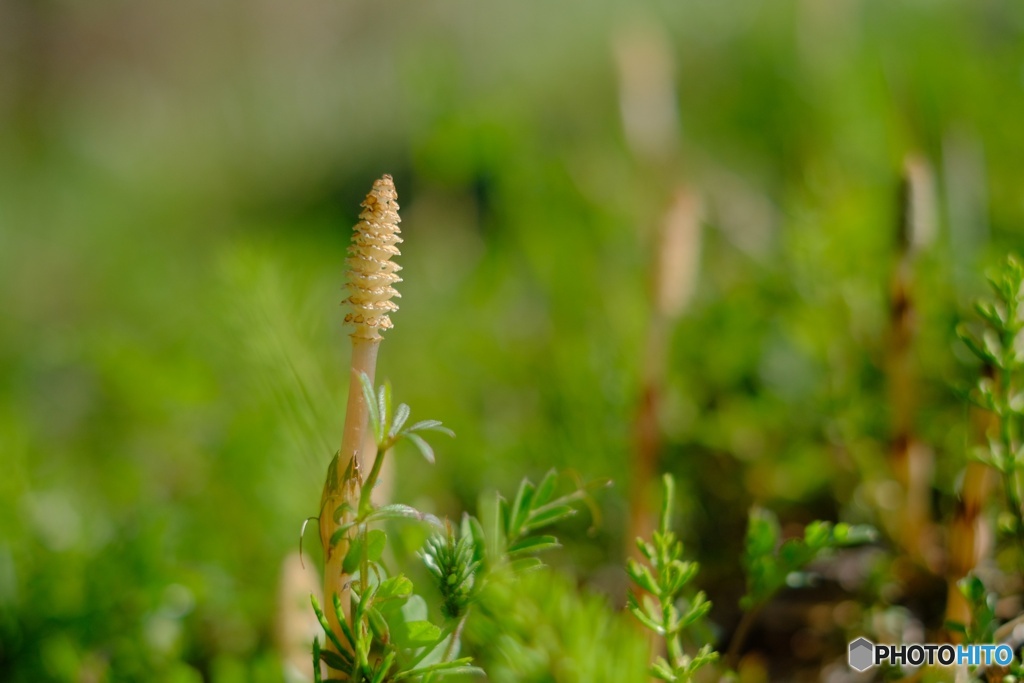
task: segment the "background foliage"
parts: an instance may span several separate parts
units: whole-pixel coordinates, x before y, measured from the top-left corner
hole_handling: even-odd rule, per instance
[[[560,532],[567,547],[551,559],[560,569],[521,624],[547,623],[557,638],[528,633],[503,649],[526,668],[494,662],[495,680],[601,680],[585,673],[603,641],[638,650],[620,623],[583,619],[603,598],[624,602],[632,432],[642,385],[656,227],[680,184],[704,198],[700,275],[690,309],[672,326],[663,383],[661,467],[676,474],[682,501],[680,536],[703,567],[695,582],[712,597],[719,639],[734,627],[745,583],[740,564],[748,508],[755,502],[800,528],[814,518],[878,524],[885,511],[890,420],[884,371],[889,285],[895,265],[898,181],[904,157],[915,152],[933,165],[938,233],[916,264],[917,333],[912,356],[919,387],[913,430],[935,451],[935,514],[948,514],[969,441],[965,404],[952,388],[968,385],[973,362],[952,331],[983,286],[982,269],[1020,239],[1024,174],[1024,5],[996,2],[583,2],[380,1],[91,3],[10,0],[0,5],[0,649],[2,680],[281,680],[273,642],[278,577],[302,519],[316,511],[323,474],[341,432],[347,347],[338,309],[344,251],[359,201],[380,173],[394,174],[403,210],[403,305],[383,346],[379,371],[416,412],[442,419],[459,437],[439,445],[436,468],[406,456],[393,497],[455,519],[485,492],[558,467],[615,480],[594,535],[582,517]],[[643,157],[623,132],[615,51],[636,34],[669,46],[679,142],[668,161]],[[842,638],[798,631],[774,646],[814,670]],[[754,631],[754,648],[772,640]]]

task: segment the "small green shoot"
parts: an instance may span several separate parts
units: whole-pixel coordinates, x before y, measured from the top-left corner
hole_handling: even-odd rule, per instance
[[[689,682],[700,668],[718,659],[718,654],[706,643],[692,656],[684,653],[681,635],[707,614],[712,606],[702,591],[691,596],[687,586],[698,572],[698,563],[683,560],[683,545],[671,529],[671,519],[674,494],[674,479],[666,473],[663,478],[665,492],[658,531],[654,532],[650,543],[638,537],[637,544],[647,563],[643,564],[631,558],[627,564],[627,572],[631,579],[643,592],[642,598],[632,591],[628,599],[628,608],[640,622],[665,640],[668,658],[658,656],[650,668],[650,674],[659,681]]]
[[[744,614],[732,637],[727,655],[730,666],[736,667],[743,643],[759,612],[783,586],[798,587],[809,585],[814,577],[804,570],[810,564],[841,548],[872,542],[877,538],[876,529],[866,525],[833,524],[825,521],[815,521],[805,527],[803,537],[781,541],[781,531],[777,517],[769,510],[757,507],[750,511],[743,561],[747,579],[747,591],[740,601]]]
[[[989,644],[997,642],[995,634],[999,623],[995,613],[997,594],[987,590],[980,578],[972,574],[962,579],[957,583],[957,587],[966,600],[970,608],[970,624],[965,624],[958,622],[947,621],[945,625],[949,631],[960,634],[968,644]]]
[[[803,570],[807,565],[837,549],[873,542],[877,535],[872,527],[864,525],[833,524],[825,521],[814,521],[805,528],[803,538],[793,538],[781,543],[781,532],[778,520],[774,514],[766,509],[755,507],[750,513],[746,541],[746,550],[743,558],[747,579],[747,591],[740,603],[745,610],[755,610],[767,603],[781,587],[807,585],[810,578]]]
[[[472,532],[468,526],[469,516],[463,520],[467,525],[463,534],[458,540],[450,524],[446,528],[445,533],[436,533],[429,539],[420,554],[443,597],[442,614],[448,619],[458,619],[466,613],[474,593],[475,575],[481,564],[476,557],[476,546]]]
[[[411,410],[407,404],[401,403],[392,411],[392,391],[390,383],[386,382],[375,391],[369,378],[365,373],[360,373],[359,378],[369,415],[369,427],[375,439],[376,447],[376,454],[371,470],[364,483],[361,499],[361,511],[365,511],[370,504],[370,494],[377,483],[385,455],[396,445],[405,439],[415,446],[424,458],[432,464],[436,461],[433,449],[419,432],[434,431],[454,438],[455,434],[438,420],[425,420],[406,426]]]

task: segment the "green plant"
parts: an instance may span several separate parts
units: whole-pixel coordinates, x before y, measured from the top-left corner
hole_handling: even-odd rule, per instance
[[[374,391],[367,375],[359,376],[370,427],[376,445],[372,467],[365,480],[360,480],[357,473],[350,473],[350,477],[360,484],[356,502],[344,501],[332,513],[337,527],[329,541],[329,549],[334,549],[345,539],[350,539],[340,569],[349,578],[349,605],[344,605],[336,592],[327,608],[333,612],[337,625],[336,629],[314,597],[313,606],[332,649],[321,649],[319,639],[313,640],[314,678],[319,681],[321,660],[338,678],[328,679],[374,683],[405,680],[422,680],[454,673],[474,672],[469,658],[455,658],[460,615],[443,609],[446,620],[441,627],[429,621],[426,601],[414,593],[413,583],[403,574],[389,575],[382,558],[387,542],[387,533],[370,525],[393,519],[414,519],[440,527],[438,520],[409,506],[399,504],[373,505],[371,495],[387,453],[402,441],[410,441],[431,463],[434,458],[432,449],[418,432],[430,430],[452,435],[439,421],[428,420],[405,426],[411,410],[405,403],[392,409],[391,389],[387,383]],[[461,552],[451,557],[455,566],[444,565],[462,577],[471,577],[475,570],[471,553]],[[424,557],[434,557],[429,545]]]
[[[728,658],[731,664],[735,665],[744,640],[758,613],[783,586],[797,587],[807,585],[811,578],[804,570],[807,565],[840,548],[872,542],[878,534],[872,527],[864,525],[835,524],[818,520],[807,525],[802,538],[792,538],[782,541],[781,529],[776,515],[767,509],[755,507],[750,511],[743,560],[747,581],[747,591],[739,602],[745,612],[732,638]]]
[[[375,437],[376,449],[372,468],[360,487],[356,506],[344,501],[332,514],[339,525],[329,541],[332,549],[345,539],[350,539],[340,570],[350,577],[348,610],[336,593],[327,608],[333,612],[338,625],[336,629],[314,596],[312,603],[331,648],[321,648],[317,638],[313,650],[315,680],[320,680],[319,662],[325,663],[334,674],[330,680],[375,683],[406,680],[428,680],[456,673],[480,672],[467,657],[458,658],[460,634],[479,587],[490,581],[500,581],[542,565],[533,554],[559,545],[553,535],[536,533],[577,513],[570,503],[583,498],[599,482],[556,497],[557,474],[552,470],[536,485],[524,479],[512,504],[499,495],[485,509],[483,525],[476,517],[465,515],[458,535],[452,526],[405,504],[374,505],[370,496],[387,453],[404,440],[414,444],[428,461],[434,462],[433,450],[418,432],[435,431],[452,435],[439,421],[428,420],[405,426],[410,410],[404,403],[392,410],[391,387],[386,383],[375,392],[364,373],[360,378],[368,415],[370,433]],[[419,553],[442,595],[442,625],[431,623],[425,599],[414,593],[414,583],[402,573],[390,575],[382,559],[387,542],[386,531],[370,527],[386,520],[417,520],[432,525],[436,530]]]
[[[578,501],[589,502],[591,492],[609,485],[609,480],[597,480],[583,484],[578,480],[575,491],[555,497],[558,478],[556,470],[550,470],[536,486],[528,479],[523,480],[511,502],[499,494],[494,497],[491,503],[481,505],[480,515],[486,547],[487,565],[493,572],[507,567],[517,571],[539,568],[543,563],[532,554],[560,546],[557,538],[549,534],[539,534],[535,533],[575,515],[577,511],[571,504]]]
[[[631,559],[627,561],[627,572],[630,578],[644,593],[641,598],[631,591],[628,600],[628,608],[641,623],[665,640],[668,659],[658,656],[651,666],[650,674],[659,680],[684,682],[691,680],[698,669],[718,659],[718,653],[705,643],[693,657],[684,653],[682,642],[683,633],[706,615],[712,606],[702,591],[691,596],[687,586],[695,576],[699,567],[697,563],[683,560],[683,545],[670,528],[675,485],[671,475],[665,474],[663,478],[665,493],[661,511],[659,528],[653,532],[651,542],[638,537],[637,545],[648,564]]]
[[[787,585],[795,586],[806,585],[808,577],[802,570],[813,561],[834,550],[875,540],[877,534],[873,528],[863,525],[834,524],[824,521],[812,521],[804,530],[803,538],[791,538],[781,543],[781,531],[777,517],[771,511],[756,507],[751,510],[746,538],[746,548],[743,560],[747,578],[747,592],[741,599],[741,606],[747,610],[755,610],[764,605],[778,590]]]
[[[584,483],[573,475],[574,489],[558,495],[560,477],[552,469],[537,484],[524,479],[511,499],[498,494],[482,496],[478,508],[478,517],[464,516],[461,528],[461,538],[471,535],[475,540],[475,561],[481,563],[472,587],[466,633],[469,646],[476,648],[491,680],[523,683],[527,681],[574,680],[599,682],[633,680],[631,675],[639,672],[643,647],[601,597],[581,595],[574,580],[544,571],[537,553],[558,546],[558,541],[547,531],[550,526],[577,514],[577,503],[584,503],[593,511],[591,492],[609,485],[605,479]],[[616,656],[596,659],[589,654],[597,647]],[[451,583],[455,597],[463,593]]]
[[[436,533],[429,538],[421,552],[421,556],[431,575],[434,579],[443,599],[441,610],[444,617],[455,620],[466,614],[474,593],[475,575],[482,562],[477,559],[477,548],[471,526],[470,518],[465,516],[461,537],[457,538],[451,525],[447,523],[444,533]]]
[[[556,537],[539,532],[577,513],[572,504],[604,482],[578,486],[572,493],[556,495],[558,476],[553,469],[536,485],[524,479],[511,503],[500,495],[481,508],[481,520],[465,514],[458,535],[451,525],[403,504],[375,504],[372,497],[389,452],[404,441],[413,445],[428,462],[434,463],[434,451],[421,434],[430,431],[455,436],[436,419],[407,424],[411,409],[405,404],[394,405],[389,382],[374,390],[373,377],[381,330],[390,328],[398,266],[389,259],[398,253],[398,208],[393,182],[386,174],[366,196],[349,252],[350,311],[345,320],[354,325],[352,373],[342,446],[330,463],[322,495],[319,525],[325,558],[324,606],[312,595],[313,608],[326,636],[325,648],[317,637],[312,644],[314,680],[322,681],[321,664],[326,664],[330,681],[382,683],[405,680],[429,681],[449,674],[480,672],[467,657],[458,658],[462,628],[481,586],[505,580],[542,565],[534,554],[559,546]],[[390,574],[382,558],[387,544],[386,531],[371,527],[387,520],[417,520],[436,527],[420,554],[441,595],[442,624],[430,622],[426,600],[415,594],[413,582],[402,573]],[[373,462],[364,474],[365,462]]]
[[[503,573],[491,577],[474,598],[472,612],[464,631],[464,646],[475,653],[476,661],[487,673],[487,680],[496,683],[549,683],[553,681],[574,681],[590,683],[647,683],[651,648],[646,637],[635,626],[630,615],[612,608],[607,597],[581,588],[576,577],[553,571],[533,571],[522,574]]]
[[[995,642],[995,633],[999,623],[996,617],[995,609],[997,594],[988,590],[979,577],[972,574],[960,580],[957,584],[958,589],[965,599],[970,609],[970,622],[965,624],[958,622],[946,621],[946,627],[949,631],[960,634],[968,644],[989,644]]]
[[[972,450],[973,459],[995,470],[1000,480],[1005,508],[1000,517],[1000,528],[1014,537],[1017,563],[1024,562],[1024,516],[1021,472],[1024,453],[1022,434],[1024,415],[1024,387],[1021,382],[1024,359],[1021,346],[1024,327],[1024,293],[1024,264],[1013,254],[987,278],[994,297],[976,302],[974,308],[984,323],[978,335],[962,323],[957,329],[957,335],[981,363],[978,380],[968,397],[973,403],[993,416],[986,445]],[[947,619],[946,628],[971,643],[1013,642],[1013,632],[1022,619],[1021,615],[1001,627],[995,608],[1000,594],[987,588],[980,578],[973,573],[958,581],[956,587],[967,605],[961,619]],[[976,674],[984,672],[984,666]]]
[[[1021,440],[1024,411],[1024,388],[1021,384],[1020,372],[1024,367],[1024,356],[1021,352],[1021,332],[1024,327],[1024,312],[1021,289],[1024,282],[1024,264],[1011,255],[998,271],[988,278],[995,299],[979,301],[974,308],[986,324],[979,337],[974,335],[962,324],[958,329],[958,336],[986,367],[994,370],[994,378],[983,370],[971,398],[980,407],[994,414],[998,423],[996,433],[988,435],[987,447],[975,449],[975,457],[999,473],[1010,518],[1007,526],[1011,526],[1022,552],[1024,552],[1024,515],[1020,471],[1024,456],[1024,445]]]
[[[341,448],[329,465],[321,499],[319,519],[320,536],[324,551],[324,595],[329,604],[333,602],[347,606],[347,596],[350,585],[343,564],[348,554],[350,540],[344,531],[355,527],[354,514],[361,509],[360,489],[363,485],[361,469],[367,458],[368,443],[367,426],[373,413],[373,399],[365,393],[365,384],[373,384],[381,330],[393,327],[389,314],[398,309],[392,298],[400,296],[393,286],[400,280],[396,272],[401,268],[390,259],[400,253],[396,245],[400,243],[397,195],[391,176],[385,175],[376,181],[361,205],[360,222],[355,226],[347,260],[349,297],[345,301],[351,308],[344,321],[353,325],[351,366],[348,397]],[[339,631],[342,619],[331,609],[327,617],[333,631]],[[381,457],[379,451],[374,460],[375,467]]]

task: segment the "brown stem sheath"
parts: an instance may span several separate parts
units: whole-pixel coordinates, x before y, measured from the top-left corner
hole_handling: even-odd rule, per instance
[[[354,519],[359,506],[359,496],[368,422],[368,412],[359,375],[364,372],[373,384],[379,341],[353,337],[353,348],[347,408],[341,448],[335,465],[328,473],[320,520],[321,539],[325,550],[324,595],[326,604],[330,606],[337,594],[347,616],[349,607],[349,578],[341,569],[350,545],[350,538],[348,534],[332,547],[329,541],[337,530]],[[326,609],[326,615],[331,628],[337,633],[342,633],[334,609]],[[336,521],[335,510],[343,506],[348,506]]]

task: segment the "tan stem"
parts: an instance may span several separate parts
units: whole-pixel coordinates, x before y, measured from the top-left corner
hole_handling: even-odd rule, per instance
[[[363,396],[362,385],[358,375],[364,374],[368,377],[370,384],[374,385],[376,364],[380,339],[369,339],[353,336],[353,346],[348,401],[339,462],[347,464],[351,458],[362,466],[366,448],[366,432],[368,425],[368,409]],[[339,468],[338,474],[340,486],[344,470]]]
[[[331,548],[330,539],[337,529],[353,520],[359,505],[359,494],[368,439],[368,410],[363,394],[360,374],[365,373],[373,386],[380,339],[368,339],[354,336],[348,399],[342,442],[336,465],[330,469],[322,503],[320,521],[321,538],[325,552],[324,587],[325,609],[330,627],[340,638],[342,631],[333,607],[334,595],[338,596],[345,615],[349,614],[349,577],[343,571],[343,563],[350,545],[349,533]],[[334,520],[334,510],[347,503],[350,511],[343,514],[339,520]]]

